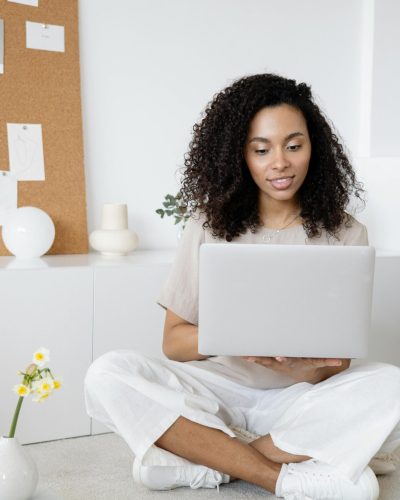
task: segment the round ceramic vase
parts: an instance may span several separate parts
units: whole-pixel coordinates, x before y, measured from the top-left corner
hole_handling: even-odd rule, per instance
[[[21,446],[16,438],[0,437],[0,499],[9,500],[27,500],[31,498],[36,488],[38,480],[38,471],[35,463],[31,458],[26,450]]]
[[[90,244],[95,250],[99,251],[102,255],[111,256],[122,256],[131,252],[137,248],[139,241],[137,234],[128,229],[128,216],[126,204],[105,204],[103,208],[101,229],[96,230],[91,233],[89,238]]]

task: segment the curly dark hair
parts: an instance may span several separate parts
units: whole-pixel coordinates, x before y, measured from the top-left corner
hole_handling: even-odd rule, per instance
[[[309,238],[319,236],[322,228],[335,237],[346,216],[345,210],[352,194],[362,202],[362,185],[355,179],[355,174],[343,147],[328,120],[313,100],[310,86],[273,74],[258,74],[239,79],[216,95],[206,108],[201,121],[193,126],[193,136],[185,156],[182,183],[179,195],[185,207],[191,212],[204,213],[206,221],[203,226],[211,228],[214,236],[229,241],[250,229],[254,233],[261,224],[258,208],[258,188],[251,176],[244,158],[244,148],[251,120],[261,108],[287,104],[301,111],[306,121],[311,142],[311,156],[307,175],[298,193],[304,228]]]

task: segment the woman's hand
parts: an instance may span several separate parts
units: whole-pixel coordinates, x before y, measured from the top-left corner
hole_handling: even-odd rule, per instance
[[[273,370],[284,374],[298,382],[302,382],[317,383],[347,368],[350,364],[350,360],[333,358],[306,358],[284,357],[268,357],[242,356],[242,358],[248,361],[257,363]]]

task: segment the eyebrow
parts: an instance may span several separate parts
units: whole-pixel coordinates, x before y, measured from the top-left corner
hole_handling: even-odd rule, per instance
[[[271,142],[268,138],[262,137],[255,137],[250,140],[249,139],[249,143],[256,142],[270,143]],[[304,134],[300,132],[294,132],[286,136],[284,140],[287,141],[295,137],[302,136],[304,136]]]

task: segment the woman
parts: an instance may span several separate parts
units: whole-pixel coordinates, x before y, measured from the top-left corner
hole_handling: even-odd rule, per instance
[[[400,368],[375,362],[351,367],[348,359],[325,359],[201,356],[197,348],[198,289],[198,251],[203,242],[224,242],[268,244],[368,245],[366,228],[345,212],[350,196],[360,197],[362,191],[342,147],[326,119],[313,100],[309,86],[276,75],[266,74],[242,78],[218,94],[208,106],[200,123],[195,125],[193,138],[187,155],[181,192],[183,199],[193,214],[186,227],[171,274],[158,301],[166,310],[163,347],[167,360],[150,359],[130,351],[113,351],[95,361],[85,378],[88,413],[125,438],[135,455],[134,479],[152,489],[171,489],[179,486],[214,487],[237,478],[251,482],[286,499],[311,498],[362,500],[378,498],[379,488],[375,475],[367,465],[377,452],[392,452],[400,443]]]

